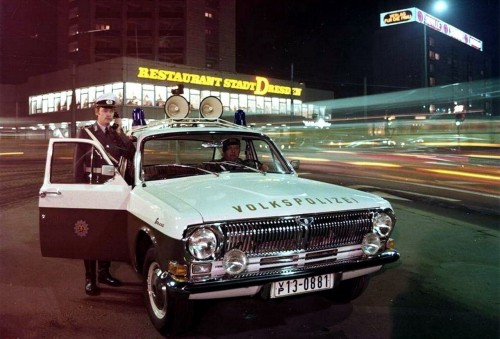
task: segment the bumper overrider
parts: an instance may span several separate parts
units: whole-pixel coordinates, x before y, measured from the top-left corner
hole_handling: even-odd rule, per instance
[[[352,271],[374,268],[373,271],[377,271],[384,265],[392,263],[398,260],[400,255],[396,250],[390,249],[370,257],[364,257],[357,260],[311,268],[306,268],[298,270],[296,267],[288,268],[285,267],[278,271],[267,274],[248,276],[225,276],[224,279],[220,279],[205,281],[189,282],[177,280],[174,276],[167,274],[162,275],[163,282],[170,292],[195,299],[197,297],[192,295],[214,292],[227,291],[238,289],[242,289],[257,286],[263,286],[273,282],[285,280],[302,278],[332,273],[339,275]],[[240,294],[245,296],[245,293]]]

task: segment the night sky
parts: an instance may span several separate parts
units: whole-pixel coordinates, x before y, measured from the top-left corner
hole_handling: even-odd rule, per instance
[[[371,60],[371,39],[373,32],[379,29],[379,13],[411,7],[417,7],[469,34],[483,41],[485,53],[490,53],[496,63],[496,77],[498,77],[499,22],[500,4],[499,0],[448,0],[448,9],[445,13],[436,14],[431,7],[434,1],[380,0],[376,1],[364,0],[333,1],[329,0],[246,0],[237,2],[237,72],[255,74],[287,79],[291,79],[291,66],[293,62],[294,80],[305,82],[308,87],[335,90],[336,93],[342,93],[342,88],[361,89],[364,75],[370,74]]]
[[[494,56],[495,77],[498,77],[500,0],[447,0],[448,10],[441,14],[434,14],[431,7],[434,1],[406,0],[236,0],[237,15],[236,30],[236,63],[238,72],[287,79],[291,79],[291,64],[294,64],[294,80],[305,82],[307,87],[334,90],[337,96],[342,94],[344,88],[358,90],[362,89],[363,77],[371,73],[371,39],[373,32],[379,29],[379,13],[411,7],[417,7],[484,41],[484,52]],[[50,37],[56,34],[54,26],[44,15],[52,18],[57,7],[57,0],[0,0],[0,49],[2,65],[0,75],[5,80],[28,73],[34,69],[47,72],[56,68],[56,47],[48,45]]]

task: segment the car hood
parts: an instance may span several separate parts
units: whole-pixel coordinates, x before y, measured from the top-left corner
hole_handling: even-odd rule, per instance
[[[143,193],[152,196],[152,200],[165,203],[189,219],[194,216],[185,215],[190,209],[193,214],[197,212],[204,222],[208,222],[239,219],[284,216],[335,211],[355,210],[380,207],[389,208],[389,203],[376,195],[344,187],[301,178],[291,175],[273,174],[223,173],[218,177],[207,175],[146,183]]]

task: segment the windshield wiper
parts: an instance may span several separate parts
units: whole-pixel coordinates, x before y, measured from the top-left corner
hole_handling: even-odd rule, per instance
[[[208,170],[195,166],[179,164],[168,164],[168,166],[179,167],[184,168],[188,168],[198,170],[202,172],[210,174],[213,174],[219,177],[220,173]]]
[[[250,170],[261,174],[266,175],[266,172],[244,164],[230,161],[218,161],[214,162],[208,162],[211,164],[219,164],[226,172],[227,170],[223,165],[229,166],[233,166],[242,168]]]

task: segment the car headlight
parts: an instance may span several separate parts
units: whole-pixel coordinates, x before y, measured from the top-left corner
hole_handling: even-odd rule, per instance
[[[242,251],[238,249],[232,249],[224,255],[223,261],[223,265],[226,272],[230,274],[238,274],[242,272],[247,268],[248,260],[246,254]]]
[[[381,247],[381,242],[379,236],[374,233],[369,233],[364,236],[362,243],[361,250],[367,255],[371,256],[376,254],[378,252]]]
[[[217,248],[217,238],[214,232],[207,228],[197,228],[189,237],[187,243],[187,247],[189,252],[197,259],[205,259],[211,257],[215,252]]]
[[[383,238],[385,238],[389,236],[392,231],[393,227],[393,220],[390,215],[384,212],[380,212],[382,213],[375,213],[373,219],[373,228],[375,233],[379,236]]]

